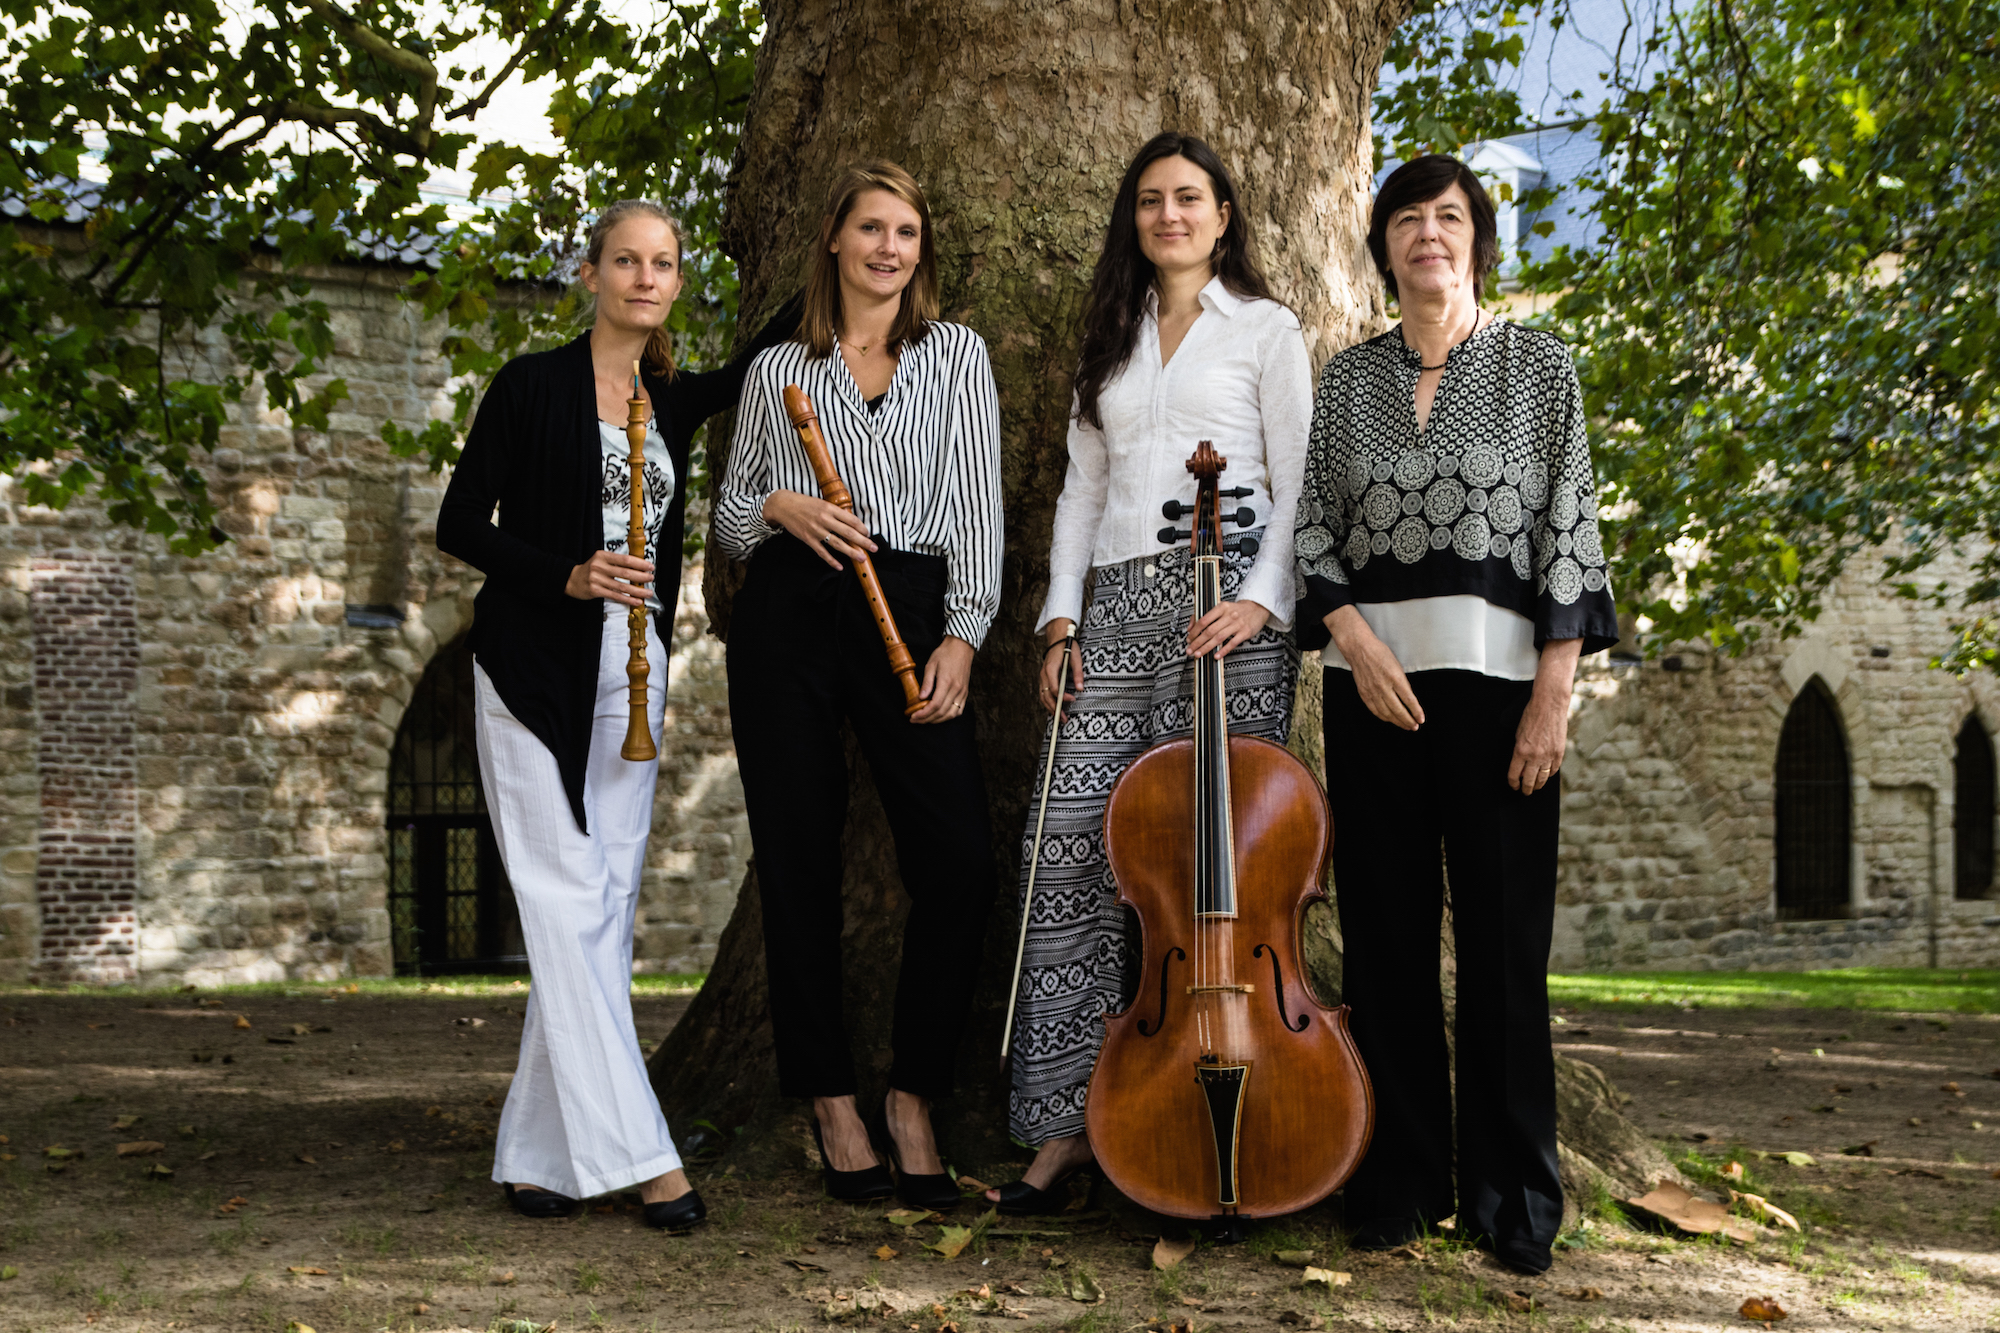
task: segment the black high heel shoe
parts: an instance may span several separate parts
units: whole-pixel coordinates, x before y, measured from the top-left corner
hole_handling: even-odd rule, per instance
[[[815,1116],[812,1121],[814,1138],[823,1162],[823,1182],[827,1195],[842,1202],[870,1202],[891,1198],[895,1193],[895,1184],[888,1167],[879,1163],[859,1170],[842,1171],[833,1167],[825,1146],[819,1122]]]
[[[643,1221],[646,1226],[667,1231],[686,1231],[704,1222],[707,1217],[706,1207],[697,1190],[691,1188],[684,1194],[672,1200],[643,1204]]]
[[[949,1211],[956,1207],[962,1196],[953,1177],[948,1173],[911,1174],[902,1165],[899,1148],[892,1132],[887,1127],[887,1108],[885,1100],[885,1136],[896,1179],[896,1196],[913,1208],[940,1213]]]
[[[1056,1178],[1046,1189],[1038,1188],[1021,1179],[999,1186],[997,1190],[999,1197],[995,1205],[1001,1214],[1012,1216],[1041,1216],[1064,1212],[1070,1201],[1070,1191],[1065,1188],[1070,1180],[1080,1172],[1093,1168],[1096,1162],[1092,1159],[1071,1167]]]
[[[508,1201],[515,1211],[526,1217],[541,1219],[568,1217],[578,1207],[578,1200],[549,1190],[535,1188],[518,1192],[514,1184],[508,1182],[504,1187]]]

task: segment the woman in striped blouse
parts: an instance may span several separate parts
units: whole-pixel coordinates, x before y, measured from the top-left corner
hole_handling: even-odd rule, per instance
[[[994,888],[986,798],[967,699],[971,662],[999,606],[1002,545],[998,398],[984,343],[970,328],[941,322],[928,204],[915,180],[896,165],[871,161],[842,170],[831,189],[797,340],[762,353],[752,366],[714,518],[721,550],[750,567],[734,603],[727,655],[731,712],[761,891],[777,1061],[783,1094],[812,1099],[829,1192],[841,1199],[874,1199],[896,1192],[914,1206],[943,1210],[959,1198],[933,1143],[929,1103],[949,1093],[981,933]],[[903,884],[911,899],[897,991],[886,1123],[899,1174],[893,1185],[855,1106],[856,1080],[841,1011],[841,844],[849,780],[841,722],[857,736],[892,828]],[[846,562],[864,551],[872,558],[901,631],[922,671],[925,706],[909,718],[870,611]],[[780,396],[795,383],[813,400],[835,467],[853,496],[852,514],[823,500]]]

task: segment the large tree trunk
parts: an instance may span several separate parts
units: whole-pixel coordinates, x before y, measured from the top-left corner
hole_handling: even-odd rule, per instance
[[[1129,0],[787,0],[773,3],[728,209],[727,242],[742,275],[746,329],[802,282],[826,187],[839,165],[868,155],[898,160],[925,185],[934,210],[947,318],[968,323],[988,340],[1001,395],[1007,548],[1002,609],[974,669],[973,698],[992,805],[1001,892],[978,967],[978,1003],[961,1062],[959,1096],[938,1122],[956,1162],[978,1165],[1004,1149],[1004,1096],[996,1055],[1016,931],[1016,858],[1042,720],[1030,686],[1039,658],[1031,628],[1047,585],[1047,542],[1066,461],[1065,428],[1083,297],[1122,167],[1144,139],[1167,127],[1206,137],[1233,168],[1267,273],[1303,321],[1316,363],[1382,325],[1385,310],[1364,246],[1371,173],[1368,109],[1383,51],[1407,0],[1268,0],[1255,6],[1134,3]],[[768,1150],[796,1156],[798,1111],[776,1099],[754,868],[701,995],[653,1059],[654,1083],[678,1135],[707,1120],[737,1140],[746,1169]],[[886,824],[858,755],[845,848],[845,1004],[868,1107],[879,1103],[904,907]],[[740,569],[712,560],[706,590],[712,624],[725,637]],[[725,442],[714,433],[710,474],[721,476]]]
[[[1206,137],[1232,166],[1267,274],[1304,323],[1315,364],[1382,326],[1386,312],[1364,245],[1372,173],[1367,109],[1387,40],[1408,0],[1267,0],[1254,6],[1133,3],[1128,0],[783,0],[773,4],[727,215],[728,245],[742,275],[745,329],[802,283],[825,189],[839,165],[868,155],[896,159],[924,183],[933,203],[947,317],[971,325],[988,340],[1001,393],[1007,545],[1003,607],[975,666],[973,697],[991,799],[1001,893],[977,967],[977,1008],[961,1057],[959,1097],[938,1119],[947,1152],[960,1167],[982,1166],[1005,1152],[1005,1088],[996,1059],[1016,931],[1016,860],[1043,720],[1030,688],[1040,655],[1031,628],[1046,589],[1049,528],[1066,461],[1065,426],[1083,297],[1117,182],[1131,153],[1154,132],[1175,127]],[[702,993],[652,1059],[653,1081],[675,1132],[703,1147],[722,1137],[742,1170],[799,1164],[807,1152],[800,1109],[777,1098],[754,866]],[[905,907],[885,822],[863,762],[850,746],[853,801],[845,843],[845,1006],[868,1109],[879,1104]],[[1338,995],[1340,942],[1330,914],[1316,912],[1307,935],[1318,990]],[[740,568],[711,559],[705,591],[714,632],[726,637]],[[1319,769],[1318,673],[1306,672],[1294,747]],[[723,474],[727,437],[711,432],[711,477]]]

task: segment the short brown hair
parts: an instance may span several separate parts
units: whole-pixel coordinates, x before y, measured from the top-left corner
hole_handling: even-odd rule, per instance
[[[1475,298],[1483,297],[1486,276],[1498,266],[1500,258],[1495,207],[1477,176],[1465,163],[1450,155],[1435,154],[1417,158],[1396,169],[1384,182],[1373,203],[1368,240],[1369,250],[1392,298],[1398,297],[1397,283],[1388,260],[1386,231],[1391,217],[1400,210],[1435,199],[1456,183],[1468,199],[1474,231],[1472,255]]]
[[[806,287],[798,338],[816,359],[826,357],[836,350],[843,320],[838,260],[830,253],[831,242],[850,214],[859,195],[871,190],[885,190],[912,207],[918,213],[922,227],[917,267],[902,295],[900,310],[891,329],[888,350],[897,355],[905,345],[920,342],[939,315],[940,303],[931,215],[923,191],[914,178],[900,166],[880,159],[851,164],[839,173],[829,190],[811,275]]]
[[[676,266],[679,271],[684,252],[681,223],[662,205],[651,200],[629,199],[612,203],[599,213],[590,229],[583,261],[594,268],[600,265],[603,251],[609,235],[620,223],[634,216],[650,216],[667,224],[675,239]],[[671,336],[664,318],[661,325],[649,333],[645,348],[644,359],[650,369],[670,382],[676,377]]]

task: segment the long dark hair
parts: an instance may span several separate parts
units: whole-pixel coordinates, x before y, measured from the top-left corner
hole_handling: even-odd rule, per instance
[[[1156,269],[1137,244],[1136,205],[1140,176],[1152,163],[1170,157],[1184,157],[1208,175],[1218,207],[1228,205],[1229,217],[1213,267],[1231,292],[1243,298],[1275,299],[1254,259],[1250,229],[1233,182],[1219,155],[1203,140],[1192,135],[1167,130],[1146,143],[1128,166],[1117,193],[1089,293],[1079,367],[1075,382],[1077,420],[1102,428],[1098,399],[1105,385],[1123,369],[1133,352]]]

